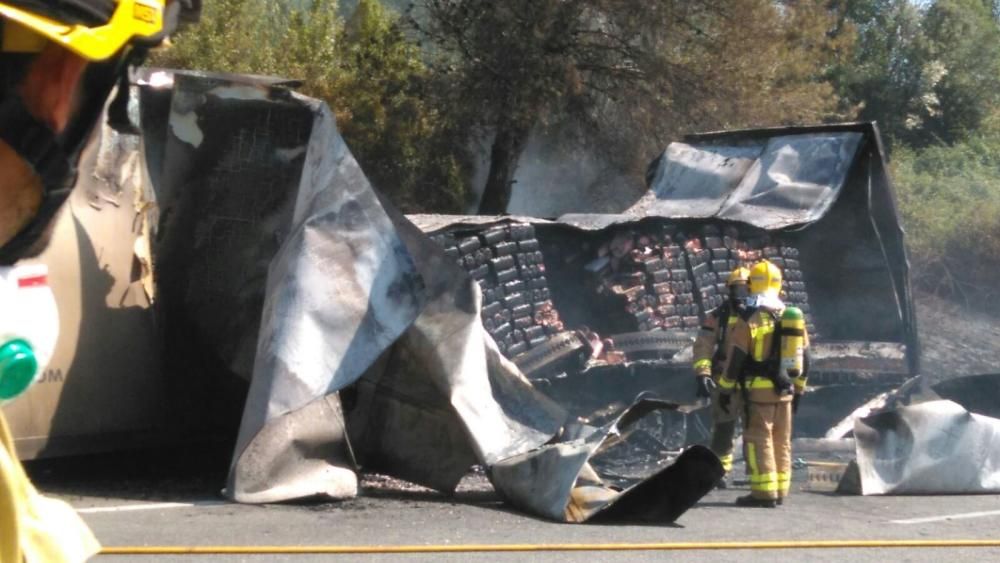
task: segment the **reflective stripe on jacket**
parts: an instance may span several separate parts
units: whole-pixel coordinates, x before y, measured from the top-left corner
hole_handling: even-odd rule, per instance
[[[693,368],[696,374],[706,376],[711,376],[718,372],[719,366],[713,367],[713,359],[718,348],[725,344],[720,341],[720,317],[725,314],[728,326],[726,332],[730,331],[737,321],[738,316],[730,311],[727,303],[709,312],[698,333],[693,346]]]

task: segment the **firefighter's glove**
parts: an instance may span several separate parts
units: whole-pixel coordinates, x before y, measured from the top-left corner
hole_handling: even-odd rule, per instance
[[[726,414],[730,414],[730,405],[733,397],[729,394],[724,393],[720,393],[718,399],[718,405]]]
[[[717,387],[717,385],[711,377],[701,376],[696,376],[696,397],[701,398],[710,398]]]
[[[800,401],[802,394],[794,394],[792,400],[792,411],[793,415],[797,413],[799,406]]]

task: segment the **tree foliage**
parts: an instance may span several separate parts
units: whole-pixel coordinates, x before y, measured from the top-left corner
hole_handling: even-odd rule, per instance
[[[462,100],[477,100],[474,122],[490,131],[494,136],[490,152],[490,167],[480,213],[504,213],[510,198],[511,185],[517,162],[535,125],[546,123],[559,109],[567,108],[587,92],[606,92],[639,80],[644,72],[639,66],[640,51],[622,26],[628,18],[627,13],[605,10],[598,2],[543,0],[513,0],[509,2],[493,2],[489,0],[427,0],[414,6],[410,13],[412,22],[436,45],[439,69],[451,78]]]
[[[834,81],[846,104],[856,106],[862,119],[878,121],[892,148],[892,169],[914,267],[914,281],[919,287],[996,309],[1000,303],[995,287],[995,273],[1000,266],[1000,62],[1000,6],[993,0],[939,0],[917,3],[906,0],[847,0],[840,28],[856,32],[857,40],[851,59],[834,72]]]
[[[925,117],[923,125],[928,136],[949,143],[961,141],[975,133],[994,109],[1000,107],[1000,22],[993,15],[989,6],[981,0],[938,0],[927,11],[923,24],[927,41],[924,69],[937,67],[941,78],[935,81],[934,93],[938,101],[937,111]]]
[[[833,89],[824,79],[841,48],[840,38],[828,33],[836,20],[824,1],[802,0],[777,4],[768,0],[720,1],[668,0],[652,3],[635,0],[420,0],[410,9],[411,21],[435,47],[437,67],[450,74],[463,99],[477,100],[476,124],[493,134],[489,173],[479,212],[503,213],[509,200],[514,171],[529,136],[557,125],[577,129],[588,126],[587,137],[619,150],[621,156],[638,155],[648,161],[650,147],[679,132],[692,128],[818,120],[831,116],[837,104]]]
[[[952,297],[959,297],[971,304],[1000,311],[1000,291],[996,286],[996,273],[1000,268],[1000,144],[1000,118],[997,123],[961,142],[951,145],[937,145],[919,149],[900,147],[895,154],[892,169],[909,245],[914,262],[914,280],[920,287]]]
[[[981,296],[1000,263],[1000,3],[996,0],[686,0],[505,0],[392,0],[384,5],[409,5],[403,23],[378,0],[349,0],[353,9],[346,21],[334,0],[214,0],[206,4],[202,22],[176,38],[176,46],[156,56],[155,65],[303,78],[303,92],[329,101],[348,144],[375,185],[405,211],[461,212],[467,207],[472,179],[468,148],[483,138],[489,143],[487,189],[479,209],[490,214],[506,211],[514,176],[529,138],[544,149],[533,153],[532,163],[601,161],[600,182],[616,185],[640,184],[647,163],[672,140],[692,131],[857,119],[878,121],[892,148],[893,170],[919,285],[957,295]],[[544,189],[536,174],[527,189]]]
[[[995,8],[983,0],[936,0],[922,9],[909,0],[848,0],[845,4],[845,26],[856,28],[858,39],[854,57],[838,69],[836,79],[843,97],[860,108],[859,118],[877,120],[891,141],[917,147],[960,141],[974,133],[1000,100],[1000,20],[990,12]]]
[[[332,91],[335,81],[337,57],[337,38],[342,29],[335,0],[313,0],[304,3],[298,2],[258,0],[217,0],[206,4],[201,21],[178,35],[169,49],[155,51],[151,62],[157,65],[177,68],[293,77],[307,80],[305,91],[318,94]]]
[[[281,76],[304,80],[302,92],[326,100],[337,115],[338,126],[362,167],[374,184],[404,211],[460,211],[465,207],[468,166],[462,136],[455,134],[455,122],[427,102],[426,90],[431,79],[416,46],[407,40],[394,17],[376,0],[361,0],[348,23],[340,19],[336,0],[220,0],[207,3],[200,24],[177,36],[174,47],[157,54],[151,64],[179,68]]]
[[[345,137],[367,173],[380,188],[404,211],[461,212],[466,206],[466,179],[470,173],[464,138],[455,118],[434,105],[429,92],[433,81],[422,61],[417,47],[405,38],[395,17],[391,17],[377,0],[361,0],[354,14],[347,24],[343,44],[338,93],[338,121]]]

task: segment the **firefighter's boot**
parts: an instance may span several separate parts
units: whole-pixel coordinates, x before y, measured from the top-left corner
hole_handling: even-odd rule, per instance
[[[776,508],[778,504],[778,500],[774,499],[757,498],[751,495],[747,495],[736,498],[736,505],[740,507],[761,508]]]

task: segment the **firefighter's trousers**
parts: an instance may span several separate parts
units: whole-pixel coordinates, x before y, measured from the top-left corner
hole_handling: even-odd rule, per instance
[[[728,412],[722,409],[719,403],[719,393],[717,389],[712,392],[711,402],[711,409],[712,423],[710,448],[719,458],[726,473],[731,472],[733,461],[734,443],[736,431],[736,422],[742,409],[742,402],[738,394],[734,394],[728,408]]]
[[[775,401],[757,402],[752,395],[748,410],[749,420],[744,421],[744,450],[749,475],[751,494],[754,498],[765,499],[779,499],[788,495],[791,481],[791,444],[792,414],[790,397],[775,397]]]

